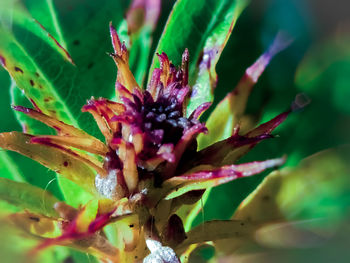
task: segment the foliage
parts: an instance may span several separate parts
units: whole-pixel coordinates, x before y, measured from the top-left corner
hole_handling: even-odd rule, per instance
[[[2,245],[0,252],[6,262],[22,262],[26,256],[34,262],[88,262],[96,260],[118,262],[133,262],[146,257],[144,263],[171,254],[171,262],[177,262],[177,256],[184,262],[205,262],[217,260],[253,262],[277,261],[281,247],[292,259],[300,248],[311,247],[316,250],[329,240],[337,244],[339,232],[346,224],[349,189],[348,148],[336,146],[348,143],[349,106],[347,102],[349,57],[348,38],[342,34],[317,43],[311,41],[308,30],[312,30],[309,21],[300,19],[297,7],[307,8],[293,2],[275,0],[257,15],[260,5],[245,0],[205,1],[178,0],[172,7],[172,2],[155,0],[113,1],[64,1],[4,0],[0,12],[0,61],[11,77],[0,71],[1,90],[12,94],[3,96],[1,110],[6,117],[1,124],[0,147],[20,153],[46,166],[50,171],[16,153],[0,151],[1,244],[16,244],[15,248]],[[191,92],[179,105],[181,117],[190,121],[181,138],[160,146],[160,154],[149,146],[146,157],[140,157],[137,145],[146,145],[148,133],[140,135],[134,125],[125,120],[136,112],[137,97],[146,105],[146,89],[157,103],[163,100],[163,93],[182,98],[181,92]],[[121,159],[125,182],[111,196],[104,188],[112,182],[102,178],[112,173],[106,160],[111,149],[116,150]],[[250,177],[269,168],[282,165],[284,158],[271,159],[287,154],[285,169]],[[119,116],[122,129],[121,141],[115,140],[119,131],[110,112]],[[193,147],[192,139],[205,130],[204,121],[210,133],[197,136],[198,151]],[[147,170],[155,179],[141,180],[141,168]],[[132,141],[123,143],[126,130],[132,130]],[[174,83],[181,83],[178,94],[169,88]],[[93,115],[80,112],[87,99],[89,103],[82,109]],[[102,188],[96,182],[99,175],[102,179]],[[259,259],[254,255],[257,251],[264,256]],[[117,107],[125,107],[130,116]],[[157,179],[155,173],[167,175]],[[281,24],[281,28],[274,28],[273,23]],[[112,36],[113,52],[108,34]],[[311,105],[303,109],[310,98]],[[284,16],[287,5],[289,16]],[[262,73],[271,61],[271,67]],[[50,247],[57,244],[68,247]],[[17,106],[11,111],[10,103]],[[281,29],[289,33],[276,33]],[[119,68],[116,72],[113,59]],[[260,76],[258,87],[253,89]],[[7,132],[20,129],[24,132]],[[335,148],[315,154],[330,147]]]

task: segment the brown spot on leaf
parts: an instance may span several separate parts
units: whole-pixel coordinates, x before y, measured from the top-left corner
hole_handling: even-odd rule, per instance
[[[270,200],[270,196],[266,195],[262,197],[262,201],[266,201],[265,202]]]
[[[134,227],[134,224],[130,224],[129,227],[132,228]]]
[[[40,218],[32,216],[30,216],[29,219],[36,222],[40,222]]]
[[[23,70],[22,69],[18,67],[14,67],[14,70],[17,72],[23,73]]]
[[[44,100],[44,102],[48,102],[52,100],[54,98],[50,97],[46,97]]]
[[[33,86],[35,85],[33,84],[35,84],[33,80],[30,80],[30,85]]]
[[[68,166],[68,161],[64,161],[63,165],[66,167]]]
[[[36,77],[40,77],[39,73],[35,72],[37,73],[35,73]]]
[[[93,67],[94,63],[92,62],[88,64],[87,68],[90,69]]]

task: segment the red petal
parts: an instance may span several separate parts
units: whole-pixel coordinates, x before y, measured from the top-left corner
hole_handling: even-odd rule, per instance
[[[266,169],[282,165],[285,161],[284,157],[265,161],[259,161],[244,164],[224,166],[220,168],[209,168],[180,176],[173,177],[164,182],[162,187],[166,193],[166,199],[171,199],[179,196],[190,191],[204,189],[215,186],[223,184],[238,178],[258,174]],[[197,167],[196,170],[200,169],[202,167]]]

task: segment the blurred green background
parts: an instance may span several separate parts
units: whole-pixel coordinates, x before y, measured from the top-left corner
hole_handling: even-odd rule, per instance
[[[215,101],[218,101],[235,86],[245,71],[268,46],[278,30],[285,30],[295,39],[291,46],[276,56],[266,70],[255,87],[249,99],[247,112],[254,118],[267,121],[288,108],[296,94],[303,93],[309,97],[312,102],[303,111],[291,115],[274,133],[278,138],[262,142],[240,161],[262,160],[288,154],[287,166],[296,166],[301,159],[325,149],[349,143],[350,139],[350,105],[347,101],[350,97],[350,26],[350,15],[346,11],[350,6],[349,1],[335,1],[271,0],[269,1],[252,1],[240,18],[218,64],[217,70],[219,78]],[[213,189],[213,198],[207,203],[204,215],[205,219],[224,218],[229,218],[234,210],[245,196],[257,186],[267,173],[250,178],[246,178]],[[226,208],[230,204],[233,210]]]

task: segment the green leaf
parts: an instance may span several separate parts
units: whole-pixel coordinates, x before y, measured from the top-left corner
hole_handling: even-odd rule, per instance
[[[90,223],[94,221],[97,215],[98,211],[98,207],[99,203],[97,199],[93,199],[95,200],[92,200],[85,205],[83,211],[80,212],[76,219],[76,226],[78,231],[81,232],[88,232],[88,228],[90,224]]]
[[[65,178],[65,177],[58,174],[57,173],[58,183],[60,187],[63,191],[64,197],[66,201],[66,203],[76,208],[84,204],[90,200],[93,199],[93,195],[77,183]]]
[[[69,6],[65,3],[56,3],[56,16],[61,28],[55,27],[55,31],[60,31],[71,55],[76,63],[75,67],[66,62],[40,38],[39,40],[30,26],[37,23],[33,21],[25,27],[15,19],[11,31],[2,34],[6,37],[1,49],[14,54],[9,60],[3,55],[5,62],[13,63],[23,61],[25,65],[21,68],[24,72],[22,77],[23,81],[19,83],[20,78],[9,64],[8,68],[14,77],[19,87],[27,92],[42,110],[47,113],[51,110],[58,110],[60,104],[64,108],[62,112],[56,112],[61,120],[74,124],[81,114],[79,109],[91,95],[100,96],[109,96],[114,89],[115,69],[113,62],[105,53],[111,49],[108,30],[108,22],[112,20],[121,21],[125,5],[116,1],[104,1],[97,3],[93,1],[88,1],[84,3],[74,3]],[[37,9],[35,13],[37,21],[46,20],[46,16],[51,16],[44,7],[40,12]],[[35,7],[30,0],[25,3],[31,10]],[[37,94],[41,84],[40,94],[46,91],[46,96]],[[94,19],[90,19],[87,15],[90,11]],[[34,81],[34,89],[30,84],[30,80]],[[17,55],[18,48],[22,51]],[[23,57],[28,57],[24,62]],[[13,48],[17,52],[11,52]],[[34,68],[27,64],[33,64]],[[81,121],[81,125],[87,121]],[[35,76],[39,72],[39,77]],[[106,87],[101,90],[101,86]]]
[[[29,182],[31,184],[35,185],[52,192],[54,195],[60,199],[62,199],[62,194],[57,184],[56,175],[53,171],[48,170],[44,167],[37,163],[31,160],[16,153],[12,153],[8,152],[7,155],[11,162],[15,163],[17,167],[21,174],[23,181]],[[17,111],[11,111],[17,119],[22,125],[22,130],[28,133],[34,133],[34,131],[30,128],[34,127],[36,131],[47,134],[51,134],[52,130],[42,123],[38,121],[33,119],[22,113]],[[10,90],[12,101],[12,105],[21,105],[31,107],[30,103],[23,93],[17,88],[16,84],[12,79]],[[4,130],[14,129],[6,125],[5,125]],[[16,122],[15,118],[12,119]],[[14,127],[15,130],[17,128],[19,127]],[[37,176],[42,175],[44,176]]]
[[[58,20],[57,17],[54,0],[46,0],[39,4],[35,1],[31,0],[32,1],[25,1],[25,6],[32,17],[38,21],[46,28],[47,32],[50,32],[55,39],[66,49],[67,45],[64,40],[63,33]]]
[[[67,52],[65,43],[60,34],[60,30],[58,25],[56,19],[53,8],[53,4],[51,0],[46,1],[39,5],[33,1],[26,1],[25,3],[21,3],[21,1],[8,0],[4,0],[3,8],[0,12],[0,16],[2,19],[2,27],[6,28],[10,31],[14,24],[24,27],[47,44],[54,50],[62,55],[63,58],[72,63],[72,60],[68,52]],[[43,17],[39,14],[44,12],[51,15]],[[39,15],[40,21],[36,20],[36,15]],[[47,29],[42,23],[48,26],[50,31],[47,31]],[[28,11],[29,9],[32,13],[32,16]],[[55,32],[52,34],[49,32]]]
[[[65,104],[57,93],[52,82],[43,74],[43,69],[26,51],[20,43],[16,41],[10,33],[0,28],[0,35],[3,37],[0,45],[0,54],[2,57],[4,66],[9,72],[16,82],[18,86],[26,95],[31,102],[45,113],[52,116],[56,117],[61,120],[69,123],[76,124],[76,122]]]
[[[212,101],[213,97],[212,93],[216,79],[215,66],[236,22],[238,17],[248,2],[247,0],[201,1],[179,0],[174,6],[171,14],[168,19],[167,23],[157,47],[157,53],[165,52],[174,65],[180,65],[183,51],[188,48],[190,56],[189,75],[189,83],[195,85],[188,111],[188,115],[198,106],[205,102]],[[154,54],[151,70],[159,66],[158,57]],[[197,68],[200,63],[200,69]]]
[[[0,243],[2,244],[0,248],[1,260],[3,262],[9,263],[16,262],[29,262],[28,254],[33,247],[38,243],[38,238],[30,235],[23,231],[7,220],[1,219],[0,228]],[[50,250],[44,251],[38,255],[35,262],[44,262],[51,263],[58,262],[59,256],[55,253],[54,253],[56,249],[52,249]]]
[[[189,245],[194,244],[203,243],[209,241],[214,241],[223,239],[234,238],[238,240],[243,239],[252,238],[252,236],[255,232],[256,228],[256,225],[240,220],[215,220],[206,222],[196,227],[187,233],[187,239],[174,250],[178,253],[182,253]]]
[[[248,221],[252,223],[263,227],[263,232],[260,231],[258,241],[264,245],[264,242],[277,244],[274,238],[278,240],[278,235],[291,235],[284,238],[285,242],[280,239],[280,244],[284,243],[292,245],[296,244],[295,240],[299,240],[300,233],[306,235],[304,239],[306,245],[306,236],[310,237],[308,231],[321,236],[328,232],[328,235],[336,230],[341,222],[347,217],[346,212],[349,202],[350,180],[349,176],[350,170],[349,161],[349,147],[340,147],[338,148],[324,151],[311,156],[300,163],[300,166],[296,168],[286,168],[272,173],[265,178],[255,191],[252,192],[242,203],[233,215],[232,219],[237,220]],[[245,245],[243,241],[217,242],[217,247],[224,251],[231,253]],[[268,225],[272,225],[272,231],[269,231]],[[274,223],[286,223],[280,225]]]
[[[21,112],[16,111],[12,111],[17,119],[17,121],[21,124],[22,128],[22,131],[29,134],[34,134],[39,132],[42,134],[50,134],[52,133],[52,129],[51,129],[44,124],[36,120],[29,117]],[[11,100],[11,105],[20,105],[25,107],[32,108],[32,105],[28,100],[24,93],[17,87],[16,83],[12,78],[10,89]]]
[[[0,146],[2,148],[20,153],[35,160],[45,166],[64,175],[68,179],[78,184],[89,192],[94,193],[94,182],[95,172],[88,165],[84,163],[76,156],[74,157],[67,152],[63,150],[65,148],[58,148],[50,147],[38,144],[34,144],[30,142],[32,136],[16,132],[12,132],[8,133],[0,133]]]
[[[19,154],[13,153],[15,154],[8,153],[9,157],[12,161],[16,163],[22,174],[23,180],[52,192],[54,195],[60,199],[63,199],[62,193],[59,187],[57,178],[55,173],[28,158],[20,156]],[[22,126],[22,130],[27,133],[33,134],[36,133],[47,134],[51,134],[52,130],[42,123],[29,117],[21,112],[13,111],[14,115]],[[11,99],[12,97],[11,105],[20,105],[25,106],[30,108],[32,106],[26,97],[16,85],[15,81],[12,80],[10,89]],[[78,200],[75,197],[74,201]]]
[[[344,208],[349,200],[349,198],[344,198],[350,189],[350,179],[348,175],[350,171],[348,163],[349,151],[348,147],[341,147],[337,149],[324,151],[316,154],[304,160],[298,167],[293,169],[287,168],[274,172],[267,176],[257,189],[253,193],[249,195],[235,213],[233,218],[238,219],[247,219],[249,216],[253,222],[263,222],[269,220],[274,220],[287,218],[289,220],[316,218],[338,218],[344,216]]]
[[[43,190],[40,188],[30,185],[26,183],[21,183],[17,182],[4,178],[0,178],[0,199],[4,200],[11,204],[19,207],[23,209],[27,209],[33,212],[49,216],[58,217],[57,213],[54,209],[54,204],[60,200],[57,199],[48,192]]]
[[[85,253],[75,250],[71,249],[70,253],[72,256],[72,257],[76,263],[81,262],[98,263],[100,262],[97,259],[97,258],[90,254]]]
[[[215,249],[212,245],[206,244],[201,244],[192,250],[188,250],[183,254],[181,256],[180,260],[182,263],[197,262],[205,263],[210,262],[211,259],[214,259],[215,255]]]
[[[189,231],[191,228],[193,223],[197,216],[199,216],[200,212],[204,213],[203,212],[202,209],[207,200],[209,196],[210,191],[210,188],[205,191],[205,192],[199,201],[192,205],[185,205],[181,206],[177,212],[177,216],[178,215],[182,218],[185,231]]]
[[[24,180],[17,166],[12,159],[8,155],[6,152],[1,151],[0,154],[0,177],[1,177],[13,180],[19,182],[23,182]]]
[[[108,28],[109,21],[120,22],[123,18],[123,13],[127,6],[127,1],[89,1],[69,3],[61,1],[45,1],[40,4],[33,0],[15,2],[9,0],[0,15],[2,23],[0,31],[1,36],[0,51],[1,59],[7,69],[15,80],[18,87],[44,112],[52,116],[56,116],[61,120],[72,124],[79,125],[90,131],[96,132],[96,125],[88,114],[81,114],[80,108],[91,95],[110,97],[114,92],[115,75],[116,71],[114,63],[105,53],[111,49]],[[34,121],[28,122],[28,118],[21,116],[20,121],[22,126],[26,126],[28,132],[47,134],[47,128],[43,128]],[[63,193],[68,202],[76,202],[76,194],[82,191],[77,185],[74,190],[62,188]],[[13,103],[18,104],[24,104],[23,92],[13,92]],[[64,49],[69,51],[77,66],[71,65]],[[37,183],[44,186],[50,182],[46,176],[41,179],[44,183]],[[42,26],[42,27],[30,17],[33,16]],[[15,16],[9,17],[14,12]]]
[[[97,2],[92,0],[81,2],[68,3],[48,0],[40,4],[33,0],[16,2],[9,0],[0,14],[3,21],[0,34],[3,40],[0,46],[0,55],[5,67],[15,80],[22,92],[15,90],[15,85],[12,86],[12,102],[17,105],[22,105],[26,103],[23,94],[30,98],[35,105],[48,115],[55,116],[61,120],[97,134],[97,129],[95,123],[88,114],[81,114],[80,109],[91,96],[113,97],[116,71],[114,63],[105,53],[111,50],[108,28],[109,21],[120,24],[129,1],[117,1],[105,0]],[[158,19],[148,17],[137,31],[131,33],[130,39],[124,39],[132,43],[130,65],[135,70],[139,83],[143,80],[146,70],[151,40],[150,36]],[[46,127],[17,113],[18,119],[27,132],[45,134],[49,131]],[[63,188],[63,193],[69,202],[77,203],[76,194],[81,191],[78,186],[74,186],[74,191],[65,187],[67,182],[58,182]],[[159,12],[159,3],[148,8],[145,12]],[[72,58],[76,66],[70,64]],[[43,179],[44,185],[49,182]],[[129,20],[138,18],[133,16]],[[11,17],[7,14],[16,14]],[[86,196],[82,192],[80,196]]]
[[[235,165],[229,165],[218,168],[207,165],[199,166],[194,168],[194,171],[190,171],[183,175],[170,178],[163,183],[161,191],[166,194],[165,199],[169,200],[184,194],[190,191],[197,190],[207,189],[208,187],[212,187],[227,183],[241,177],[251,176],[270,168],[282,165],[286,161],[282,158],[274,159],[263,161],[259,161]]]

